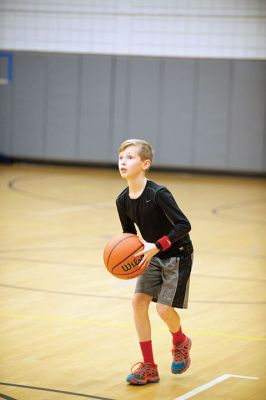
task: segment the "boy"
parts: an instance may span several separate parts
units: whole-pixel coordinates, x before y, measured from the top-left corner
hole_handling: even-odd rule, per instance
[[[155,300],[158,314],[166,324],[172,335],[173,350],[172,348],[173,359],[171,369],[173,374],[180,374],[187,370],[190,364],[189,352],[191,345],[191,340],[182,333],[179,316],[174,308],[187,308],[189,281],[192,264],[193,248],[188,232],[191,228],[189,221],[178,207],[171,193],[166,188],[146,179],[146,175],[152,162],[153,152],[151,147],[146,141],[138,139],[128,139],[119,146],[119,170],[122,178],[126,179],[128,186],[118,197],[116,201],[117,208],[123,232],[137,234],[135,223],[141,233],[144,249],[135,255],[144,255],[140,263],[143,272],[137,279],[135,293],[132,301],[135,325],[144,362],[139,363],[135,370],[131,371],[126,380],[129,384],[140,385],[158,382],[160,378],[153,356],[151,333],[151,327],[148,313],[150,302]]]

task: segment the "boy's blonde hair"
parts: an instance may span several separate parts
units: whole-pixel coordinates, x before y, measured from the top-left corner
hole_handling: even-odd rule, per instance
[[[118,150],[118,153],[120,153],[126,149],[128,147],[132,145],[136,146],[138,149],[138,153],[142,161],[149,160],[152,162],[154,153],[152,148],[148,142],[144,140],[138,139],[129,139],[123,142],[122,142]]]

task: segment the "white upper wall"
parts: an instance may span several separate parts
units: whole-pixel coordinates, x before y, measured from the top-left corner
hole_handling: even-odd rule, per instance
[[[136,55],[174,57],[256,59],[266,59],[266,0],[34,0],[0,0],[0,50],[40,51],[78,53],[90,53],[124,55]]]

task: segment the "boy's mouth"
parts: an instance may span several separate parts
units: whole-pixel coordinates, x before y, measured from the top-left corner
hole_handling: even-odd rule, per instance
[[[127,169],[125,168],[121,168],[120,171],[122,173],[126,173],[127,171]]]

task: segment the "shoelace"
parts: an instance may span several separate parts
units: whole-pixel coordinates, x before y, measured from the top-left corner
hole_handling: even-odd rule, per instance
[[[188,349],[186,345],[175,345],[172,351],[172,353],[176,361],[182,361],[183,359],[188,357]]]
[[[154,371],[151,365],[149,364],[144,364],[143,362],[139,362],[135,364],[134,364],[131,369],[131,372],[136,374],[137,373],[144,373],[144,375],[146,375],[150,373],[154,373]],[[134,371],[133,369],[137,366],[137,367]]]

